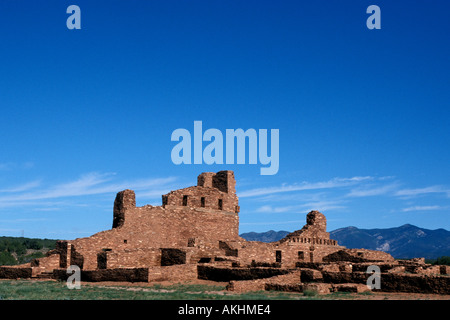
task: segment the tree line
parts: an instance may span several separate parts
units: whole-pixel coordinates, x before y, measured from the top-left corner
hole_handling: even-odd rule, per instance
[[[55,248],[56,240],[48,239],[40,239],[20,237],[0,237],[0,265],[14,265],[19,264],[26,263],[30,261],[35,258],[44,257],[46,251],[50,250]]]

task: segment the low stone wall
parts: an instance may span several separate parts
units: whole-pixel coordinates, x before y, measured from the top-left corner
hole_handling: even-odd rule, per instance
[[[381,290],[388,292],[405,292],[420,293],[443,294],[450,294],[450,276],[434,276],[415,274],[400,274],[390,273],[390,274],[381,274]]]
[[[337,251],[328,255],[323,258],[323,262],[333,262],[344,261],[356,263],[369,262],[393,262],[394,258],[390,254],[380,251],[371,250],[363,249],[343,249],[338,251]]]
[[[226,288],[228,291],[232,291],[238,293],[250,292],[255,291],[261,291],[265,290],[265,286],[267,281],[267,279],[259,279],[255,280],[234,280],[230,281]]]
[[[60,255],[58,254],[52,254],[45,257],[41,258],[34,259],[30,262],[32,267],[39,267],[42,273],[43,272],[52,272],[53,269],[58,268],[59,268],[60,262]]]
[[[32,268],[30,267],[0,267],[0,278],[3,279],[12,279],[27,278],[31,278],[32,274]]]
[[[191,264],[187,264],[183,265],[162,266],[148,267],[148,282],[157,281],[168,281],[166,280],[175,281],[186,281],[193,280],[197,279],[197,265]]]
[[[198,278],[201,279],[217,281],[245,280],[250,280],[266,278],[289,273],[293,270],[288,269],[274,268],[259,267],[251,268],[224,268],[202,265],[204,266],[199,265],[197,268],[198,272]]]
[[[302,292],[302,286],[300,282],[300,272],[297,270],[282,275],[276,276],[269,278],[253,280],[236,280],[230,281],[227,286],[227,290],[240,293],[253,291],[272,290],[290,292]]]
[[[442,294],[450,294],[450,277],[446,276],[435,276],[419,274],[384,273],[381,273],[381,286],[380,291],[387,292],[400,292],[419,293]],[[366,284],[367,280],[370,275],[364,272],[354,272],[350,273],[344,272],[328,272],[324,271],[322,274],[322,279],[316,279],[312,281],[328,283],[355,283]]]
[[[81,281],[91,282],[110,281],[138,282],[148,282],[148,268],[119,268],[115,269],[108,269],[86,270],[81,270]],[[72,274],[67,274],[66,269],[53,269],[53,278],[56,279],[65,281]]]

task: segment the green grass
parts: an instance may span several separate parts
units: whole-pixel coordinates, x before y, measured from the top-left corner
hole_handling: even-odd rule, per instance
[[[127,286],[120,285],[114,286],[103,286],[86,283],[82,283],[81,289],[68,289],[65,282],[49,281],[15,280],[0,280],[0,300],[171,300],[175,299],[180,300],[286,300],[333,299],[354,299],[356,296],[346,293],[338,292],[325,295],[314,294],[309,292],[301,293],[294,293],[271,291],[261,291],[249,292],[240,294],[226,291],[225,286],[221,285],[189,284],[176,284],[168,286],[164,286],[157,284],[150,286],[146,284],[141,285]]]
[[[236,294],[225,291],[225,286],[211,285],[187,284],[177,284],[169,286],[162,286],[157,284],[153,286],[101,286],[82,283],[81,289],[67,289],[65,282],[47,281],[13,280],[2,280],[0,283],[0,299],[3,300],[152,300],[161,299],[165,300],[176,299],[186,300],[222,299],[297,299],[302,294],[293,294],[273,292],[253,292],[242,294]]]

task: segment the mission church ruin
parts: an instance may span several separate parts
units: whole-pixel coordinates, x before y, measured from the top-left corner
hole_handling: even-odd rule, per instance
[[[33,260],[27,264],[0,268],[0,278],[41,278],[68,279],[67,267],[75,265],[81,268],[81,281],[140,281],[147,282],[167,280],[172,281],[186,281],[200,278],[219,281],[231,281],[230,290],[237,290],[239,283],[261,283],[261,279],[283,277],[295,277],[296,286],[303,282],[323,282],[316,272],[354,273],[354,266],[374,263],[390,270],[408,265],[418,266],[418,262],[402,265],[386,252],[362,249],[347,249],[331,239],[326,229],[326,217],[318,211],[310,211],[306,217],[306,224],[299,230],[292,232],[279,241],[268,243],[245,240],[239,236],[239,203],[235,188],[236,183],[233,171],[221,171],[216,173],[206,172],[200,174],[197,179],[197,185],[173,191],[162,196],[162,206],[147,205],[137,208],[134,191],[128,189],[117,193],[114,203],[112,229],[97,233],[89,237],[66,241],[58,241],[55,249],[48,252],[46,257]],[[450,273],[447,269],[439,269],[439,272]],[[422,269],[429,268],[421,262]]]

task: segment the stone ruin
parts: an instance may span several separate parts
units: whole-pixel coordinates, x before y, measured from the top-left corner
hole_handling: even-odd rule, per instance
[[[230,171],[221,171],[216,173],[206,172],[199,175],[195,186],[172,191],[162,196],[162,205],[137,207],[134,190],[125,190],[117,193],[114,203],[112,228],[87,237],[68,241],[57,241],[56,248],[48,252],[46,257],[32,260],[29,264],[0,267],[0,278],[44,278],[64,280],[68,278],[67,267],[75,265],[81,269],[81,281],[119,281],[138,282],[171,281],[179,282],[200,279],[229,282],[227,289],[231,291],[279,290],[300,292],[312,290],[318,293],[329,293],[335,291],[349,291],[358,292],[370,290],[366,284],[370,274],[366,272],[370,265],[378,266],[381,273],[381,290],[391,292],[412,292],[450,294],[450,266],[433,266],[425,263],[424,259],[396,260],[388,253],[364,249],[347,249],[331,239],[326,229],[326,217],[318,211],[308,212],[306,222],[302,229],[292,232],[279,241],[268,243],[253,241],[247,241],[239,236],[239,202],[236,194],[234,173]]]

